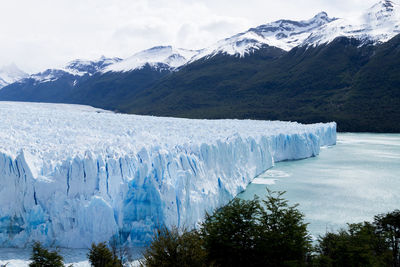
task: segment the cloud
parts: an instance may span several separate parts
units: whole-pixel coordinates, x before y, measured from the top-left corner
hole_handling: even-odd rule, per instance
[[[189,21],[182,25],[180,27],[176,34],[176,39],[174,43],[179,46],[184,47],[195,49],[199,49],[203,48],[212,44],[218,40],[228,37],[239,32],[247,29],[251,26],[250,22],[244,19],[234,19],[227,17],[222,17],[217,16],[213,17],[210,17],[200,23],[194,23]]]
[[[127,57],[139,51],[156,45],[167,44],[187,48],[202,48],[222,39],[255,26],[281,18],[296,19],[308,19],[318,12],[324,10],[332,16],[342,17],[362,10],[373,4],[377,0],[287,0],[283,1],[259,0],[236,1],[232,0],[120,0],[35,0],[1,0],[0,5],[0,66],[14,62],[23,69],[30,72],[37,72],[51,67],[60,66],[76,58],[96,58],[102,55],[110,56]]]

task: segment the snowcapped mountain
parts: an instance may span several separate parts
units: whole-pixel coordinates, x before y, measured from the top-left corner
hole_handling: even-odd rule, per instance
[[[117,63],[121,61],[123,59],[117,58],[107,58],[103,56],[98,60],[97,61],[83,60],[78,59],[68,63],[64,70],[65,71],[75,75],[84,76],[82,75],[88,74],[90,75],[102,70],[108,66]]]
[[[158,46],[137,53],[130,57],[124,60],[118,62],[109,66],[102,71],[107,72],[111,71],[116,72],[123,72],[130,71],[141,68],[147,64],[156,69],[166,70],[173,69],[177,68],[185,64],[195,56],[200,51],[175,48],[171,46]]]
[[[10,64],[12,65],[5,66],[1,68],[0,69],[0,89],[7,85],[15,82],[24,78],[28,77],[28,74],[19,69],[15,64]]]
[[[244,56],[259,49],[265,45],[277,47],[287,51],[301,44],[309,37],[310,33],[322,26],[336,20],[335,18],[329,18],[326,12],[322,12],[308,20],[300,21],[284,20],[280,20],[253,28],[243,33],[240,33],[229,38],[219,41],[214,45],[202,50],[194,59],[195,60],[205,57],[211,57],[222,52],[229,55],[235,55]]]
[[[81,60],[74,60],[61,69],[52,69],[30,76],[40,82],[56,81],[60,76],[66,73],[76,76],[83,76],[87,74],[114,72],[128,72],[140,69],[147,65],[156,70],[175,70],[184,65],[203,58],[209,58],[219,54],[224,54],[243,57],[266,46],[276,47],[288,51],[297,46],[318,45],[332,42],[336,38],[342,36],[359,39],[364,43],[372,43],[385,42],[400,33],[400,7],[399,0],[382,0],[357,17],[349,19],[341,18],[330,18],[326,12],[320,12],[311,19],[298,21],[288,20],[280,20],[262,25],[219,41],[213,45],[200,50],[181,49],[170,46],[157,46],[137,53],[126,59],[102,57],[97,61]]]
[[[382,0],[357,17],[352,19],[336,18],[330,18],[326,12],[320,12],[312,18],[308,20],[295,21],[291,20],[280,20],[262,25],[252,28],[247,31],[219,41],[213,45],[200,50],[177,49],[170,46],[161,46],[155,47],[139,52],[128,58],[106,67],[102,72],[126,72],[141,68],[147,64],[156,69],[171,70],[203,58],[209,58],[219,54],[224,54],[242,57],[266,46],[273,46],[288,51],[297,46],[318,45],[332,42],[336,38],[342,36],[359,39],[364,43],[369,43],[386,42],[400,32],[400,4],[392,0]]]
[[[65,75],[71,75],[81,77],[87,75],[92,75],[96,73],[119,72],[128,72],[141,69],[147,65],[156,70],[161,71],[170,71],[174,70],[190,61],[195,55],[199,54],[200,50],[191,50],[178,48],[174,48],[171,46],[157,46],[152,48],[139,52],[125,59],[117,58],[107,58],[103,56],[98,60],[93,60],[95,61],[77,59],[66,64],[66,66],[60,69],[47,69],[46,71],[31,75],[30,77],[40,83],[55,81]]]
[[[98,60],[93,61],[77,59],[67,63],[65,67],[60,69],[49,69],[43,72],[31,75],[29,78],[31,78],[38,82],[48,82],[57,80],[65,75],[69,75],[81,77],[87,75],[91,75],[102,70],[108,66],[117,63],[123,59],[117,58],[107,58],[103,56]]]
[[[266,45],[276,47],[288,51],[297,46],[318,45],[332,42],[335,38],[343,36],[358,39],[365,43],[370,43],[385,42],[400,33],[400,6],[399,1],[386,0],[382,0],[357,17],[352,19],[336,18],[330,18],[326,12],[322,12],[308,20],[302,21],[280,20],[253,28],[245,32],[220,41],[213,45],[200,51],[191,61],[194,61],[204,57],[209,58],[221,53],[231,55],[240,56],[242,57],[259,49]]]
[[[324,44],[332,42],[336,38],[342,36],[359,39],[364,43],[370,43],[385,42],[400,33],[400,4],[392,0],[382,0],[357,17],[352,19],[336,18],[330,18],[326,12],[320,12],[312,18],[308,20],[295,21],[291,20],[280,20],[262,25],[252,28],[247,31],[219,41],[213,45],[200,50],[177,49],[170,46],[161,46],[155,47],[139,52],[128,58],[106,67],[102,72],[126,72],[141,68],[147,64],[156,69],[171,70],[203,58],[209,58],[219,54],[224,54],[242,57],[266,46],[276,47],[286,51],[298,46],[317,45]]]
[[[315,31],[313,31],[309,37],[304,41],[303,45],[311,44],[314,45],[318,45],[331,42],[336,38],[340,36],[357,39],[367,44],[370,43],[379,43],[388,41],[396,35],[400,33],[400,1],[382,0],[370,8],[365,12],[359,16],[351,19],[339,19],[331,22],[331,23],[323,25]]]
[[[76,60],[59,69],[50,69],[4,87],[0,92],[0,100],[39,102],[85,104],[120,112],[151,115],[188,117],[195,118],[248,118],[293,120],[305,122],[329,121],[334,120],[339,122],[344,131],[374,131],[397,132],[400,124],[388,123],[388,117],[382,110],[390,114],[391,121],[398,121],[398,106],[391,96],[397,96],[400,73],[399,67],[400,23],[400,0],[382,0],[352,19],[330,17],[326,12],[319,13],[310,19],[301,21],[281,20],[258,26],[220,41],[209,47],[199,50],[178,49],[171,46],[159,46],[139,52],[125,59],[103,57],[94,61]],[[321,96],[333,89],[326,98]],[[274,107],[280,101],[280,108]],[[315,105],[325,108],[315,109]],[[384,99],[377,102],[373,99]]]
[[[229,55],[238,55],[243,56],[256,50],[266,45],[278,47],[284,50],[288,50],[301,44],[309,37],[312,31],[337,19],[329,17],[325,12],[321,12],[311,19],[303,21],[280,20],[253,28],[243,33],[240,33],[229,38],[222,40],[211,46],[200,50],[192,50],[177,48],[170,46],[158,46],[137,53],[126,59],[111,65],[104,69],[103,72],[123,72],[130,71],[141,68],[147,64],[154,68],[159,69],[168,70],[175,69],[189,62],[192,62],[205,57],[211,57],[222,52]]]

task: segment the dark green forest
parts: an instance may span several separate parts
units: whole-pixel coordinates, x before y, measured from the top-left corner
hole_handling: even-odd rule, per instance
[[[400,132],[400,35],[390,41],[378,46],[368,45],[360,46],[359,41],[346,38],[337,38],[331,44],[314,47],[297,47],[286,53],[274,48],[267,47],[246,58],[231,57],[220,55],[208,60],[195,62],[166,77],[155,86],[143,92],[127,106],[118,106],[120,110],[132,113],[195,118],[211,118],[215,119],[228,118],[273,120],[289,120],[307,123],[337,121],[339,131],[370,132]]]
[[[400,132],[400,34],[386,43],[378,44],[366,44],[354,39],[339,37],[327,45],[297,47],[288,52],[275,47],[265,46],[244,57],[231,56],[223,54],[201,59],[186,65],[175,72],[164,68],[154,69],[149,66],[129,72],[111,73],[98,73],[77,78],[68,74],[53,82],[39,83],[32,80],[22,83],[15,83],[0,89],[0,100],[46,102],[85,104],[125,113],[193,118],[223,119],[227,118],[273,120],[286,120],[307,123],[337,121],[339,131],[366,132]]]

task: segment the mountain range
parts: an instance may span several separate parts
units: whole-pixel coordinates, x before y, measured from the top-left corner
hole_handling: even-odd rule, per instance
[[[61,69],[49,69],[37,74],[28,75],[14,68],[0,70],[0,100],[88,104],[97,107],[128,113],[195,118],[228,118],[277,120],[294,120],[307,123],[316,122],[337,121],[339,131],[400,132],[400,5],[398,1],[382,0],[356,18],[348,19],[330,17],[323,11],[307,21],[281,20],[259,26],[219,41],[212,46],[199,50],[180,49],[169,46],[159,46],[137,53],[126,59],[102,57],[96,61],[74,60]]]

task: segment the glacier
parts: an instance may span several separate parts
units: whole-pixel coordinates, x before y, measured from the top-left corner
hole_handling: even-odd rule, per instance
[[[134,246],[143,244],[151,238],[154,227],[164,224],[190,228],[198,226],[205,213],[227,203],[245,188],[255,177],[271,167],[278,161],[300,159],[318,155],[321,146],[336,144],[336,122],[305,125],[294,122],[238,120],[198,120],[119,114],[87,106],[58,104],[0,102],[0,247],[24,247],[37,240],[47,245],[74,248],[88,248],[92,242],[108,241],[115,238],[122,243]]]

